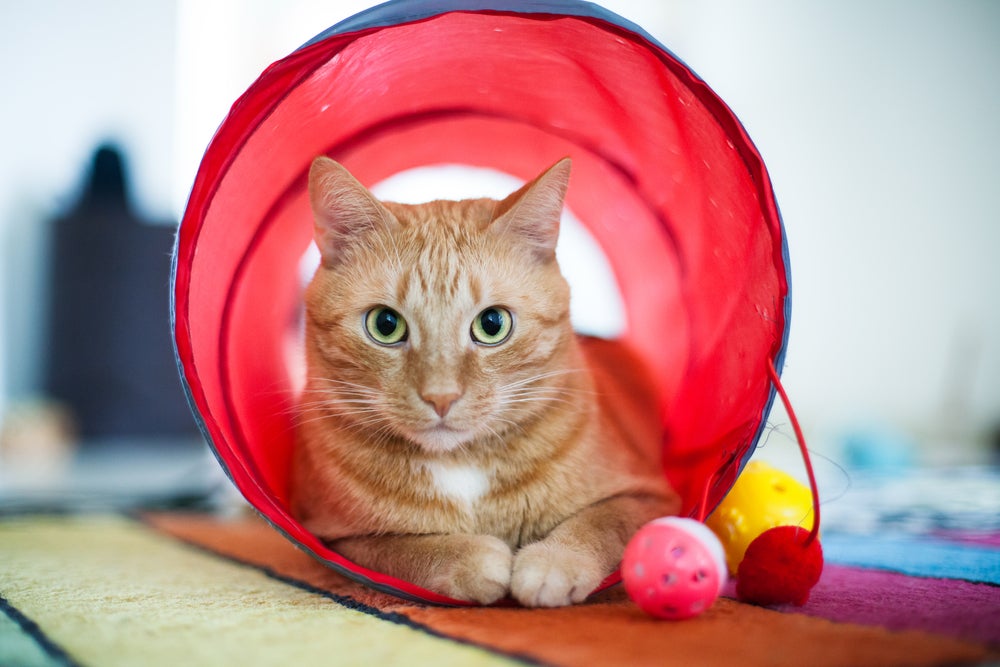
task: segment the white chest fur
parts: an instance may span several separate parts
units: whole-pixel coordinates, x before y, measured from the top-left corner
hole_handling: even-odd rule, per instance
[[[490,482],[487,472],[477,466],[436,462],[423,462],[422,466],[429,474],[436,493],[459,504],[471,507],[489,490]]]

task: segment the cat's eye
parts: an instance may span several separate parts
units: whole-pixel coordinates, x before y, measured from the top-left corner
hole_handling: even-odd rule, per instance
[[[471,335],[477,343],[488,346],[497,345],[503,342],[509,337],[513,327],[513,317],[509,310],[498,306],[493,306],[480,312],[473,321],[471,328]]]
[[[369,311],[365,318],[365,328],[370,338],[375,342],[382,345],[395,345],[406,340],[408,331],[405,319],[394,310],[385,306],[379,306]]]

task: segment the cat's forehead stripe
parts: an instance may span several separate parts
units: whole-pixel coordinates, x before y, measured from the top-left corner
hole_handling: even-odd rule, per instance
[[[399,281],[398,294],[401,304],[414,297],[423,300],[429,295],[444,297],[450,302],[462,301],[468,299],[475,301],[481,296],[481,283],[475,274],[467,249],[441,239],[424,239],[418,245],[420,249],[411,265],[404,269]]]

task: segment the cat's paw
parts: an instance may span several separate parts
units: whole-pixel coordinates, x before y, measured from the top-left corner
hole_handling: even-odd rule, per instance
[[[490,604],[506,596],[509,592],[513,559],[513,554],[507,543],[493,536],[476,535],[463,537],[463,544],[459,545],[453,555],[434,577],[431,587],[449,597],[484,604]]]
[[[525,546],[515,555],[511,584],[511,593],[522,605],[530,607],[556,607],[582,602],[603,580],[609,573],[605,572],[598,561],[588,554],[571,550],[563,546],[542,541]]]

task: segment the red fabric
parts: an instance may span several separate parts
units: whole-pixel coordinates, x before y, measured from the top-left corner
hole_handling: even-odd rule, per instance
[[[597,19],[508,13],[453,12],[418,21],[330,37],[305,47],[269,68],[235,105],[206,152],[178,237],[174,288],[177,355],[193,403],[221,462],[249,501],[282,531],[322,557],[351,572],[385,581],[328,551],[287,514],[292,405],[284,349],[299,306],[297,263],[312,237],[304,177],[315,155],[331,154],[369,185],[404,169],[425,164],[455,162],[495,168],[526,179],[566,154],[575,161],[567,202],[604,249],[615,272],[628,312],[626,340],[645,358],[658,380],[665,431],[665,471],[692,511],[712,478],[711,507],[724,495],[755,438],[772,394],[765,366],[779,355],[784,341],[787,286],[780,221],[763,163],[735,117],[705,84],[669,54],[634,33]],[[387,583],[421,599],[437,598],[405,583]]]

